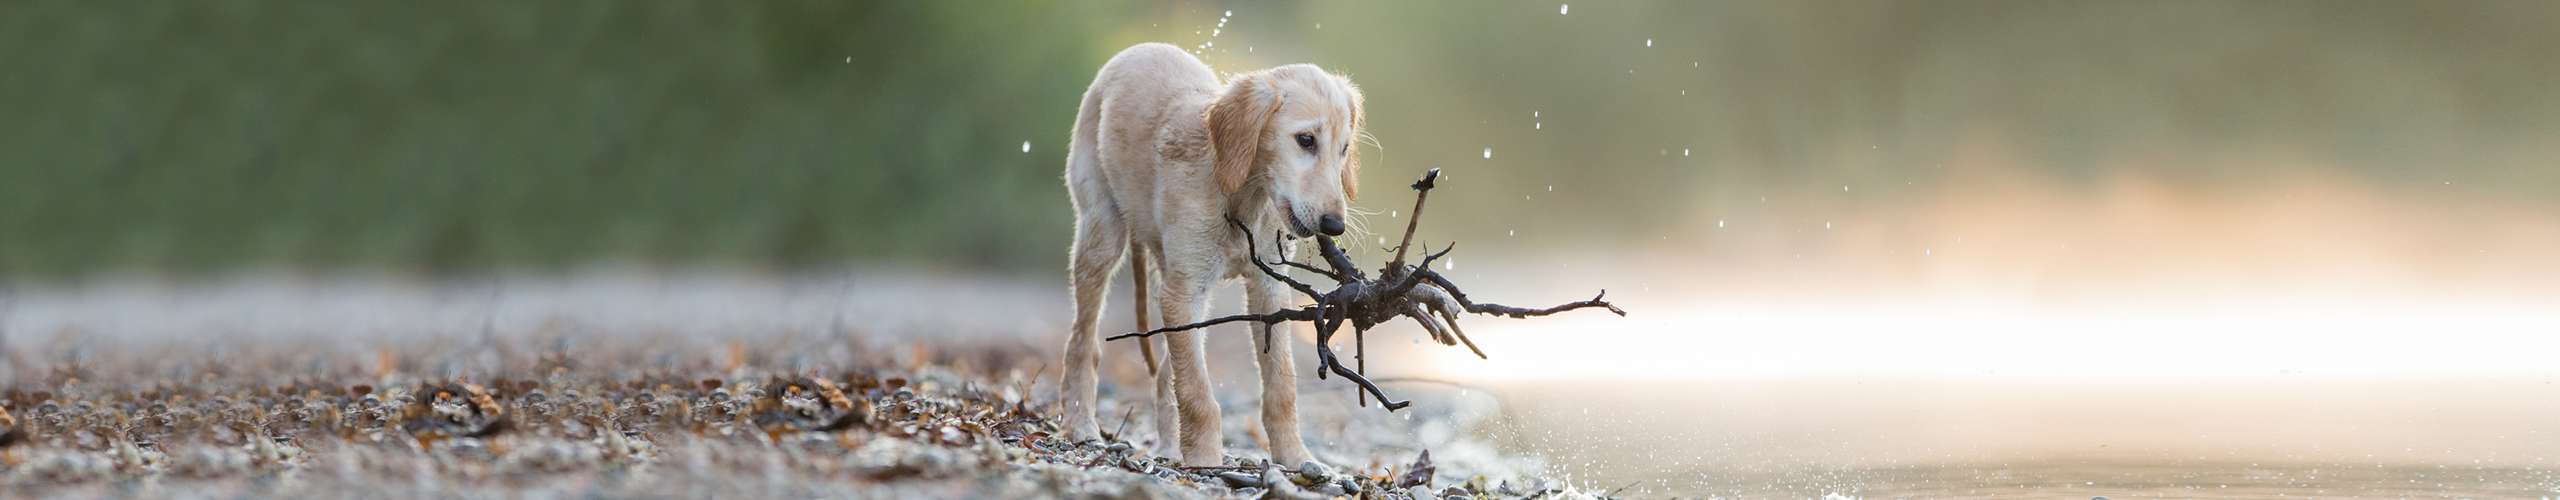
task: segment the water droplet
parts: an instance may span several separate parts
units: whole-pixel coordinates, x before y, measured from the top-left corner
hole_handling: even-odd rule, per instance
[[[1485,159],[1489,159],[1493,156],[1493,151],[1491,147],[1487,147],[1483,150],[1482,157]]]
[[[1691,156],[1691,149],[1687,148],[1683,148],[1683,156],[1686,157]]]
[[[1649,48],[1654,46],[1653,39],[1648,38],[1645,42],[1645,46]]]
[[[1726,221],[1720,218],[1716,223],[1718,228],[1722,228],[1726,227]]]
[[[1554,190],[1554,186],[1550,185],[1549,184],[1546,188],[1548,192],[1553,192]]]
[[[1507,236],[1516,236],[1516,229],[1512,230],[1507,230]]]
[[[1231,17],[1233,14],[1231,10],[1228,10],[1223,12],[1222,17]]]
[[[1833,222],[1826,221],[1824,225],[1824,229],[1828,230],[1833,228]]]
[[[1454,260],[1443,260],[1444,270],[1454,270],[1455,265]]]
[[[1560,4],[1559,15],[1568,15],[1570,6],[1567,4]]]
[[[1851,188],[1847,185],[1843,185],[1842,187],[1842,191],[1845,192],[1849,192]]]
[[[1024,153],[1029,153],[1031,150],[1031,143],[1028,141],[1024,141],[1021,146],[1021,151]]]
[[[1542,122],[1533,122],[1533,130],[1542,130]]]

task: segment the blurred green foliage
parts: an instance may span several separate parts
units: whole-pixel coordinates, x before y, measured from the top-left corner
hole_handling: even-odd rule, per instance
[[[1054,157],[1081,90],[1068,75],[1087,74],[1110,51],[1092,46],[1100,12],[1061,4],[990,10],[938,2],[577,2],[14,2],[0,16],[0,59],[6,65],[0,137],[0,273],[42,276],[129,267],[184,273],[246,265],[460,271],[555,267],[597,258],[793,266],[830,263],[853,257],[929,257],[958,264],[1023,265],[1037,253],[1016,251],[1016,241],[1064,241],[1068,220],[1052,207],[1065,205],[1056,161],[1025,162],[1018,143],[1037,138]]]
[[[2431,185],[2451,177],[2527,198],[2560,191],[2552,156],[2560,109],[2549,82],[2560,81],[2560,8],[2549,2],[1602,2],[1561,10],[1555,2],[1236,4],[1073,2],[297,1],[116,2],[17,0],[0,10],[0,277],[75,277],[119,268],[190,274],[245,267],[470,272],[565,268],[596,261],[797,269],[863,259],[1008,270],[1060,268],[1071,221],[1058,177],[1077,98],[1102,60],[1131,43],[1162,40],[1197,49],[1223,72],[1308,60],[1353,76],[1370,98],[1372,183],[1395,181],[1431,165],[1449,167],[1454,183],[1433,230],[1472,236],[1524,227],[1545,242],[1648,240],[1690,217],[1759,197],[1828,192],[1844,184],[1925,186],[1943,179],[1934,166],[1970,137],[1999,136],[2059,178],[2091,178],[2130,164],[2205,183],[2249,178],[2181,161],[2228,152],[2280,151],[2361,179]],[[1394,190],[1372,189],[1361,205],[1383,212],[1404,203]],[[1855,207],[1895,202],[1889,190],[1831,202]]]

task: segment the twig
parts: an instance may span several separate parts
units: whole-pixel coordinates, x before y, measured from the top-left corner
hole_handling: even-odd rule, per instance
[[[1135,411],[1139,407],[1132,405],[1125,412],[1122,420],[1112,434],[1114,438],[1122,441],[1126,441],[1125,434],[1125,428],[1127,424],[1133,416]]]
[[[1439,171],[1436,167],[1427,171],[1423,178],[1411,185],[1417,192],[1412,215],[1408,220],[1408,226],[1401,241],[1396,248],[1396,255],[1389,263],[1387,268],[1392,269],[1400,267],[1404,264],[1405,251],[1410,245],[1413,233],[1418,229],[1419,220],[1422,215],[1425,202],[1429,191],[1436,187],[1436,181],[1439,176]]]
[[[1239,314],[1198,322],[1171,326],[1140,332],[1123,334],[1107,337],[1104,341],[1151,337],[1159,334],[1199,329],[1220,324],[1245,321],[1269,324],[1293,321],[1314,321],[1320,317],[1316,305],[1302,308],[1284,310],[1269,314]]]

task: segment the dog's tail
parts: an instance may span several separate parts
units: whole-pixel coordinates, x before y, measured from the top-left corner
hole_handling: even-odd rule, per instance
[[[1144,248],[1132,240],[1128,253],[1133,283],[1133,300],[1135,312],[1136,331],[1143,333],[1152,329],[1149,319],[1149,283]],[[1149,375],[1157,376],[1159,369],[1153,339],[1141,338],[1139,344]]]

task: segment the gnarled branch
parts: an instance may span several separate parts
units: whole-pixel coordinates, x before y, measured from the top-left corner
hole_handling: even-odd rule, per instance
[[[1404,264],[1404,249],[1411,244],[1427,194],[1436,184],[1438,169],[1433,169],[1412,186],[1418,191],[1413,215],[1393,260],[1380,269],[1378,279],[1368,278],[1330,236],[1316,236],[1318,254],[1330,270],[1285,259],[1263,261],[1253,231],[1240,221],[1230,217],[1230,224],[1245,235],[1249,259],[1260,272],[1313,299],[1313,305],[1264,313],[1249,313],[1113,336],[1105,340],[1140,338],[1166,333],[1193,330],[1226,323],[1247,322],[1268,325],[1297,321],[1313,323],[1317,328],[1318,379],[1340,376],[1355,383],[1363,405],[1374,395],[1390,412],[1407,407],[1410,401],[1394,401],[1365,376],[1365,331],[1399,317],[1410,318],[1444,346],[1461,343],[1482,359],[1486,354],[1458,327],[1459,312],[1519,318],[1546,316],[1583,308],[1602,308],[1624,317],[1626,312],[1605,300],[1605,290],[1591,299],[1538,309],[1475,302],[1446,277],[1429,269],[1430,264],[1454,251],[1454,242],[1435,252],[1427,252],[1417,265]],[[1352,327],[1357,368],[1343,365],[1329,343],[1345,324]],[[1336,280],[1337,286],[1326,292],[1289,277],[1273,266],[1306,270]]]

